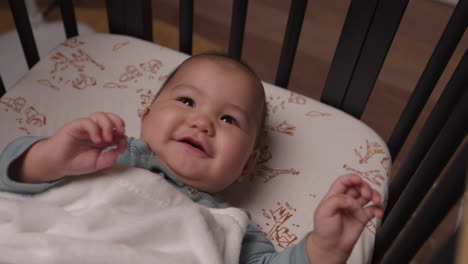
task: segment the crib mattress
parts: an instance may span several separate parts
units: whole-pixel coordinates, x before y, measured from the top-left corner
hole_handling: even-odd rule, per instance
[[[391,163],[389,152],[383,140],[370,128],[360,121],[339,110],[307,97],[264,82],[266,91],[268,115],[264,133],[265,143],[262,148],[256,171],[248,181],[231,186],[223,194],[234,206],[248,209],[254,222],[280,251],[298,242],[313,227],[313,212],[333,181],[340,175],[354,173],[363,178],[386,199]],[[14,138],[27,135],[50,136],[58,128],[68,121],[99,111],[113,112],[124,118],[128,136],[139,137],[140,116],[171,71],[189,56],[176,51],[132,37],[108,34],[94,34],[70,39],[59,45],[36,65],[8,92],[0,100],[0,118],[2,122],[0,129],[0,149]],[[380,224],[376,218],[369,222],[355,247],[348,263],[367,263],[371,259],[376,229]]]

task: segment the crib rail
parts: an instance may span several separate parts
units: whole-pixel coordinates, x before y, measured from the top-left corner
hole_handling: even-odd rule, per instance
[[[468,85],[468,77],[466,73],[468,72],[468,51],[466,51],[462,59],[457,67],[443,92],[425,123],[420,134],[413,144],[413,146],[402,163],[398,172],[394,177],[389,188],[390,193],[392,194],[387,203],[387,214],[391,211],[404,189],[422,161],[436,138],[449,119],[451,113],[459,100],[462,96]]]
[[[67,38],[70,38],[78,35],[78,32],[76,19],[72,0],[60,0],[60,8],[63,21]]]
[[[13,16],[15,23],[20,39],[24,54],[29,68],[35,65],[39,60],[39,55],[31,26],[26,8],[24,1],[9,0],[9,4],[12,11]]]
[[[432,145],[421,163],[413,175],[401,196],[397,201],[394,208],[387,216],[378,232],[376,237],[375,254],[375,258],[379,259],[380,255],[386,250],[403,228],[405,224],[414,212],[441,172],[466,135],[468,127],[468,89],[465,89],[463,96],[458,102],[453,112]],[[437,202],[448,206],[445,199]],[[466,164],[466,154],[463,158]],[[423,225],[424,221],[419,223]]]
[[[457,247],[458,237],[460,232],[458,230],[452,234],[444,243],[441,247],[438,248],[436,252],[432,255],[431,259],[426,263],[429,264],[451,263],[455,263],[455,252]],[[456,262],[459,263],[465,263],[463,262]]]
[[[390,185],[388,205],[383,223],[377,234],[373,263],[404,263],[409,261],[463,193],[468,152],[467,144],[460,148],[468,129],[468,51],[464,55],[406,157]],[[358,118],[363,112],[408,4],[408,0],[351,0],[322,96],[321,101],[345,111]],[[467,27],[468,0],[460,0],[430,58],[388,142],[389,149],[394,159],[400,150],[464,33]],[[111,33],[128,35],[152,41],[152,0],[106,0],[109,29]],[[289,81],[307,7],[308,0],[291,0],[290,8],[275,81],[276,85],[287,88]],[[28,66],[31,67],[40,60],[23,0],[9,0],[10,5]],[[248,0],[233,0],[232,16],[228,52],[233,57],[241,59],[248,7]],[[194,8],[194,0],[179,0],[179,50],[188,54],[192,54]],[[76,36],[78,32],[72,0],[59,0],[60,8],[64,23],[67,38]],[[417,208],[455,152],[459,153],[420,208]],[[6,93],[0,76],[0,96]],[[415,211],[414,217],[409,220]]]
[[[230,35],[229,45],[228,52],[229,55],[235,58],[240,59],[242,54],[243,42],[245,30],[246,19],[248,4],[248,0],[234,0],[233,4]]]
[[[350,3],[345,21],[332,62],[321,97],[321,101],[330,105],[336,108],[341,108],[351,81],[366,38],[379,0],[366,1],[368,0],[355,0]]]
[[[284,88],[287,87],[290,77],[292,67],[301,31],[306,9],[307,4],[307,0],[292,0],[287,24],[286,31],[283,42],[281,54],[275,82],[276,85]]]
[[[382,255],[383,251],[387,253],[380,263],[384,264],[403,263],[409,263],[414,256],[429,236],[435,229],[449,211],[461,197],[464,191],[464,187],[466,167],[466,158],[468,154],[468,145],[466,143],[441,180],[421,206],[419,213],[407,223],[405,229],[389,249],[385,250],[381,242],[386,242],[383,238],[383,232],[379,233],[378,240],[374,253],[376,261]],[[411,240],[411,243],[406,242]]]
[[[433,53],[419,80],[411,97],[387,144],[391,153],[392,157],[396,157],[402,146],[433,90],[437,82],[442,74],[465,31],[468,24],[468,20],[466,17],[468,13],[468,1],[460,1],[453,13],[440,39],[437,44]]]
[[[146,40],[151,41],[153,40],[152,23],[152,9],[151,0],[134,0],[130,1],[126,0],[106,0],[107,13],[110,33],[121,34],[132,36]]]
[[[339,104],[334,106],[356,117],[360,118],[379,74],[384,61],[407,5],[408,0],[380,0],[368,7],[364,7],[365,14],[362,31],[367,30],[364,40],[359,47],[359,53],[355,61],[351,70],[352,74],[343,88],[337,88],[341,90],[340,100],[336,99]],[[360,7],[354,13],[349,13],[352,17],[349,19],[359,20]],[[345,54],[347,47],[347,43],[338,47],[344,49],[344,51],[336,51]],[[325,93],[329,96],[334,96],[334,91]],[[368,13],[376,4],[371,17]],[[349,28],[347,29],[352,32],[346,32],[346,34],[352,34],[353,29]],[[365,1],[359,5],[367,5]],[[342,41],[347,41],[347,39],[342,39]],[[330,71],[337,70],[332,68]],[[327,89],[332,87],[324,87]],[[345,24],[345,27],[350,25]],[[327,78],[332,78],[332,75]]]
[[[0,98],[6,91],[6,90],[2,79],[0,75]]]
[[[180,26],[179,33],[179,49],[180,51],[188,54],[192,54],[192,46],[193,38],[192,40],[193,32],[193,0],[180,0],[179,5],[180,5],[179,10],[179,22]]]

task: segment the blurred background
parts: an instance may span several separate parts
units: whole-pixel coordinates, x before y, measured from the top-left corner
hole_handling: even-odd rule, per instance
[[[388,139],[400,115],[451,15],[457,0],[410,0],[408,6],[368,104],[361,120],[374,129],[384,140]],[[350,1],[346,0],[315,0],[308,3],[302,32],[288,89],[319,100],[334,53]],[[242,59],[250,65],[264,81],[274,83],[283,38],[289,10],[290,1],[266,0],[249,1]],[[207,51],[227,51],[231,18],[232,1],[196,0],[194,4],[194,33],[193,54]],[[8,0],[0,0],[0,72],[7,90],[26,72],[27,68],[8,6]],[[57,0],[26,0],[40,55],[44,56],[65,38]],[[153,0],[153,42],[178,50],[178,1],[170,0]],[[91,34],[95,32],[108,32],[105,0],[74,0],[79,34]],[[468,46],[468,37],[466,33],[456,50],[414,129],[395,164],[398,169],[399,160],[405,155],[436,101]],[[446,237],[459,221],[459,206],[456,206],[415,259],[413,263],[422,263]]]

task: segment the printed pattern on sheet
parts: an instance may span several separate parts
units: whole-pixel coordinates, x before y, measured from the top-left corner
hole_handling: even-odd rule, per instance
[[[384,142],[371,130],[359,121],[337,110],[297,93],[265,84],[268,116],[263,136],[264,140],[257,163],[256,170],[247,181],[229,188],[224,194],[233,205],[248,209],[255,224],[273,243],[277,249],[281,250],[297,243],[313,227],[313,212],[334,179],[342,174],[353,173],[361,177],[385,197],[391,165],[391,160]],[[11,133],[10,138],[27,135],[49,135],[65,122],[91,111],[114,111],[123,116],[130,129],[139,130],[139,118],[151,103],[159,88],[171,72],[185,57],[179,53],[148,42],[124,36],[98,34],[89,36],[72,38],[66,41],[38,63],[32,70],[35,74],[28,75],[13,90],[0,99],[0,115],[13,129],[2,128],[3,133]],[[374,219],[368,223],[364,235],[367,239],[359,245],[369,246],[380,223]],[[64,109],[53,108],[55,104],[65,105]],[[50,102],[45,98],[54,98]],[[28,92],[33,87],[34,93]]]

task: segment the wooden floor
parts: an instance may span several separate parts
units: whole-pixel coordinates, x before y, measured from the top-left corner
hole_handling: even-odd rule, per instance
[[[361,119],[380,134],[384,140],[388,139],[396,122],[419,78],[453,10],[453,7],[428,0],[411,0],[409,4],[367,107]],[[300,41],[290,82],[289,89],[316,99],[320,97],[348,7],[350,0],[315,0],[308,3]],[[244,48],[242,58],[251,65],[263,80],[273,83],[275,78],[276,70],[289,9],[290,1],[268,0],[255,0],[249,2]],[[194,34],[195,32],[194,53],[211,50],[226,50],[229,36],[229,28],[231,16],[231,1],[197,0],[195,3]],[[154,34],[155,42],[177,49],[178,0],[153,0]],[[78,20],[87,24],[99,32],[107,32],[107,23],[103,0],[75,0]],[[409,142],[413,141],[416,133],[429,113],[429,109],[440,94],[468,46],[468,37],[466,33],[454,54],[435,91],[410,137]],[[417,261],[422,260],[433,251],[453,227],[456,211],[454,210],[433,238],[429,239],[427,244],[418,256]],[[47,18],[53,20],[59,17],[58,12],[52,12]],[[40,7],[45,7],[52,0],[39,0]],[[407,152],[410,144],[406,144],[402,151],[402,157]],[[1,23],[0,31],[11,22]],[[0,7],[5,6],[6,0],[0,0]]]

